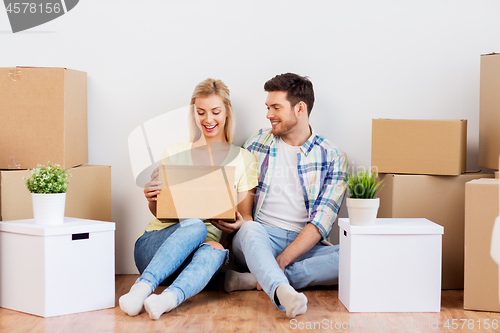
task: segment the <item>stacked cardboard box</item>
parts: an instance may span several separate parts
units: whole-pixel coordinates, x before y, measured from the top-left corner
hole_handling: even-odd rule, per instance
[[[459,289],[463,288],[464,205],[465,183],[470,180],[485,177],[492,177],[492,174],[476,173],[464,174],[466,168],[467,120],[414,120],[374,119],[372,123],[372,167],[376,169],[385,183],[379,194],[381,199],[378,217],[393,218],[425,218],[444,226],[442,284],[442,289]]]
[[[499,170],[500,142],[500,54],[481,55],[480,84],[480,113],[479,118],[480,122],[479,129],[479,166]]]
[[[469,310],[500,311],[499,292],[499,268],[490,255],[493,228],[495,220],[499,213],[499,179],[480,179],[466,183],[465,217],[465,274],[464,297],[464,308]]]
[[[0,169],[29,169],[48,162],[61,165],[65,169],[83,164],[88,162],[87,115],[87,76],[85,72],[78,71],[62,68],[41,68],[18,67],[14,68],[0,68],[0,123],[2,127],[0,134]]]
[[[107,221],[111,221],[111,166],[83,165],[68,170],[71,175],[66,198],[65,216],[92,220]],[[27,170],[2,170],[0,173],[0,220],[4,221],[26,219],[32,219],[33,215],[31,199],[30,193],[25,186],[23,178],[29,177],[31,173]]]
[[[384,181],[385,186],[380,193],[381,201],[379,217],[425,217],[444,226],[445,230],[443,241],[443,289],[464,287],[464,305],[465,309],[500,311],[498,292],[498,267],[490,256],[491,239],[493,225],[498,214],[498,179],[480,179],[498,177],[498,171],[494,174],[464,174],[466,155],[466,121],[433,121],[389,120],[373,119],[372,165],[377,167]],[[499,170],[500,139],[500,54],[481,55],[480,120],[479,137],[479,166]],[[465,283],[462,278],[465,271]]]
[[[413,120],[391,119],[372,119],[372,166],[376,167],[379,173],[393,173],[439,175],[460,175],[466,171],[467,141],[467,120]]]
[[[379,192],[380,202],[378,217],[407,218],[426,218],[444,227],[442,259],[442,289],[463,289],[464,285],[464,220],[465,184],[472,180],[482,178],[491,178],[494,174],[482,173],[465,173],[458,176],[411,175],[403,174],[381,174],[380,178],[384,181],[384,188]]]
[[[0,134],[0,221],[32,218],[31,197],[24,184],[23,177],[29,177],[30,173],[25,170],[33,168],[40,164],[45,165],[49,162],[70,170],[72,175],[67,193],[66,216],[107,221],[111,221],[110,212],[111,195],[110,190],[111,178],[110,167],[85,165],[88,161],[87,104],[87,73],[64,68],[15,67],[17,68],[0,68],[0,123],[2,127]]]
[[[499,213],[499,186],[498,179],[488,180],[472,181],[466,184],[465,229],[465,274],[464,297],[464,308],[469,310],[500,311],[499,291],[499,270],[491,255],[493,226]],[[499,170],[500,139],[500,54],[481,55],[480,87],[479,163],[480,166]],[[498,178],[498,170],[494,177]]]

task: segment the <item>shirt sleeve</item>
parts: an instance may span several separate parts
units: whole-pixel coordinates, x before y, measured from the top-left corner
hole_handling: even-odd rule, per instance
[[[252,189],[258,185],[258,178],[257,161],[255,156],[251,153],[245,149],[241,149],[240,152],[242,160],[242,167],[243,171],[238,181],[237,186],[237,191],[242,192],[247,191]]]
[[[315,203],[310,218],[310,222],[318,228],[322,237],[323,241],[328,241],[328,237],[334,222],[337,216],[346,192],[347,162],[347,156],[342,152],[338,152],[337,155],[330,164],[329,169],[325,178],[323,186]]]
[[[255,141],[255,136],[256,138],[257,133],[253,135],[243,144],[242,148],[251,152],[251,151],[250,147],[253,142]]]
[[[261,150],[263,146],[262,141],[266,139],[269,133],[266,133],[270,131],[268,131],[260,130],[255,133],[244,143],[242,147],[250,152],[254,154],[259,151],[259,147]]]

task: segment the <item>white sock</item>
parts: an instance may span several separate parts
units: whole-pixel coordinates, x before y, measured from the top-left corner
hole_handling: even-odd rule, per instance
[[[145,299],[152,293],[152,289],[148,283],[141,281],[132,286],[129,293],[122,295],[119,299],[119,304],[122,311],[126,313],[130,316],[134,316],[138,315],[141,311],[143,307]]]
[[[257,281],[254,276],[250,273],[241,273],[231,270],[230,270],[225,273],[224,291],[229,292],[240,290],[251,290],[257,288]]]
[[[281,305],[285,308],[287,317],[292,318],[298,315],[305,313],[307,309],[307,300],[306,296],[302,293],[298,293],[294,288],[287,284],[280,284],[276,290],[276,294],[279,301]]]
[[[166,290],[159,295],[152,294],[145,300],[144,304],[145,308],[149,315],[151,319],[156,320],[164,313],[169,312],[177,306],[177,301],[175,295],[171,292]]]

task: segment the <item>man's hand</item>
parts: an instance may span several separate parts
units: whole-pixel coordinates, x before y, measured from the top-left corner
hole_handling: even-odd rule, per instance
[[[308,223],[299,234],[295,240],[280,254],[275,258],[280,268],[285,272],[285,268],[310,250],[317,242],[321,240],[321,236],[318,229],[312,224]],[[256,289],[261,290],[259,283]]]
[[[285,269],[290,263],[286,261],[282,255],[282,253],[275,258],[279,266],[282,270],[284,273],[285,271]],[[262,290],[262,289],[259,283],[257,285],[257,290]]]
[[[283,252],[275,258],[280,268],[285,272],[285,268],[292,262],[290,262],[284,258]]]
[[[289,263],[286,263],[286,262],[283,258],[281,254],[275,258],[279,266],[282,270],[284,273],[285,271],[286,265],[287,267]],[[262,290],[262,288],[258,282],[257,285],[257,290]]]
[[[212,220],[210,221],[214,226],[220,230],[229,234],[233,234],[234,233],[246,222],[238,211],[236,211],[236,221],[233,223],[228,222],[221,220]]]

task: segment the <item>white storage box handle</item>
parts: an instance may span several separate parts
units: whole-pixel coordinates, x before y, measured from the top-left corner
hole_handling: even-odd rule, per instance
[[[75,240],[80,240],[89,239],[89,233],[75,233],[77,234],[72,234],[72,238],[73,242]]]

